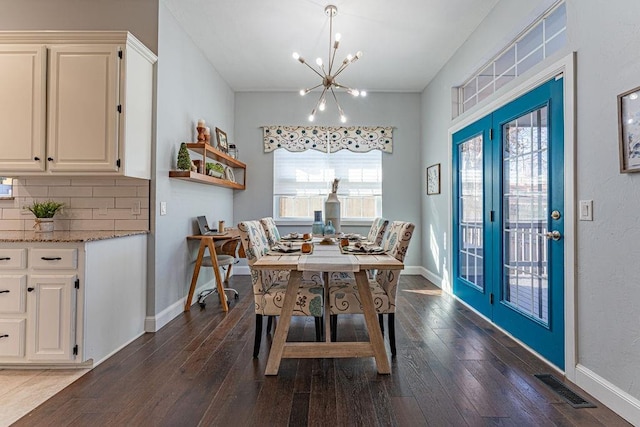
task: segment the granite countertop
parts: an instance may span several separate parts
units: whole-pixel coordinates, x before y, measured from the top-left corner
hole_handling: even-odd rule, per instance
[[[41,232],[27,231],[0,231],[0,242],[41,242],[45,241],[50,242],[87,242],[144,234],[148,234],[149,230],[100,231],[58,231],[41,233]]]

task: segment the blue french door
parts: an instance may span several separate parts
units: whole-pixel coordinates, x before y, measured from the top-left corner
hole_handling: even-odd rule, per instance
[[[558,367],[564,369],[564,202],[563,79],[558,78],[545,83],[461,130],[453,134],[453,255],[453,290],[456,295]]]

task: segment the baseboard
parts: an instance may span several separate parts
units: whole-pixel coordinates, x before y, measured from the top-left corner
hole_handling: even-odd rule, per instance
[[[100,360],[96,362],[93,363],[91,367],[94,368],[109,358],[140,337],[146,333],[148,331],[143,331],[133,337],[127,342],[126,342],[105,356]],[[146,325],[146,321],[145,319],[145,323]]]
[[[186,296],[185,296],[154,316],[146,316],[144,324],[144,332],[156,332],[179,315],[184,312],[184,306],[186,302]],[[212,281],[198,287],[194,292],[194,296],[204,289],[211,289],[216,283]],[[196,301],[195,296],[192,301],[192,306]]]
[[[423,268],[423,272],[422,276],[438,287],[442,288],[443,280],[443,278],[439,275],[425,268]]]
[[[640,401],[609,382],[584,366],[579,364],[576,366],[576,384],[599,400],[608,407],[633,425],[640,426]]]

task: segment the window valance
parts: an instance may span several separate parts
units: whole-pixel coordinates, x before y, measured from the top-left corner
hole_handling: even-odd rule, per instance
[[[343,149],[355,152],[366,152],[377,149],[388,153],[392,153],[392,127],[363,127],[359,126],[349,127],[303,126],[263,126],[264,152],[270,152],[280,148],[295,152],[305,151],[311,149],[324,152],[336,152]],[[326,149],[329,143],[329,150]]]

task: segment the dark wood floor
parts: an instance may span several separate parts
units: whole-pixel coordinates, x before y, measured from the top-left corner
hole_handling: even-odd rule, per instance
[[[277,377],[263,376],[270,340],[264,338],[259,359],[252,359],[254,324],[253,300],[248,276],[235,276],[230,280],[242,295],[224,316],[214,295],[205,309],[201,310],[196,306],[154,334],[146,334],[18,421],[16,426],[80,426],[91,425],[138,426],[147,425],[178,426],[214,425],[227,426],[335,426],[421,426],[495,426],[620,426],[629,424],[577,387],[570,386],[598,408],[574,409],[532,375],[550,371],[546,365],[453,299],[419,276],[401,276],[396,319],[398,356],[392,363],[392,375],[377,375],[373,359],[284,359]],[[360,316],[340,316],[338,339],[366,339],[366,329]],[[312,319],[294,318],[289,340],[314,340],[314,324]]]

